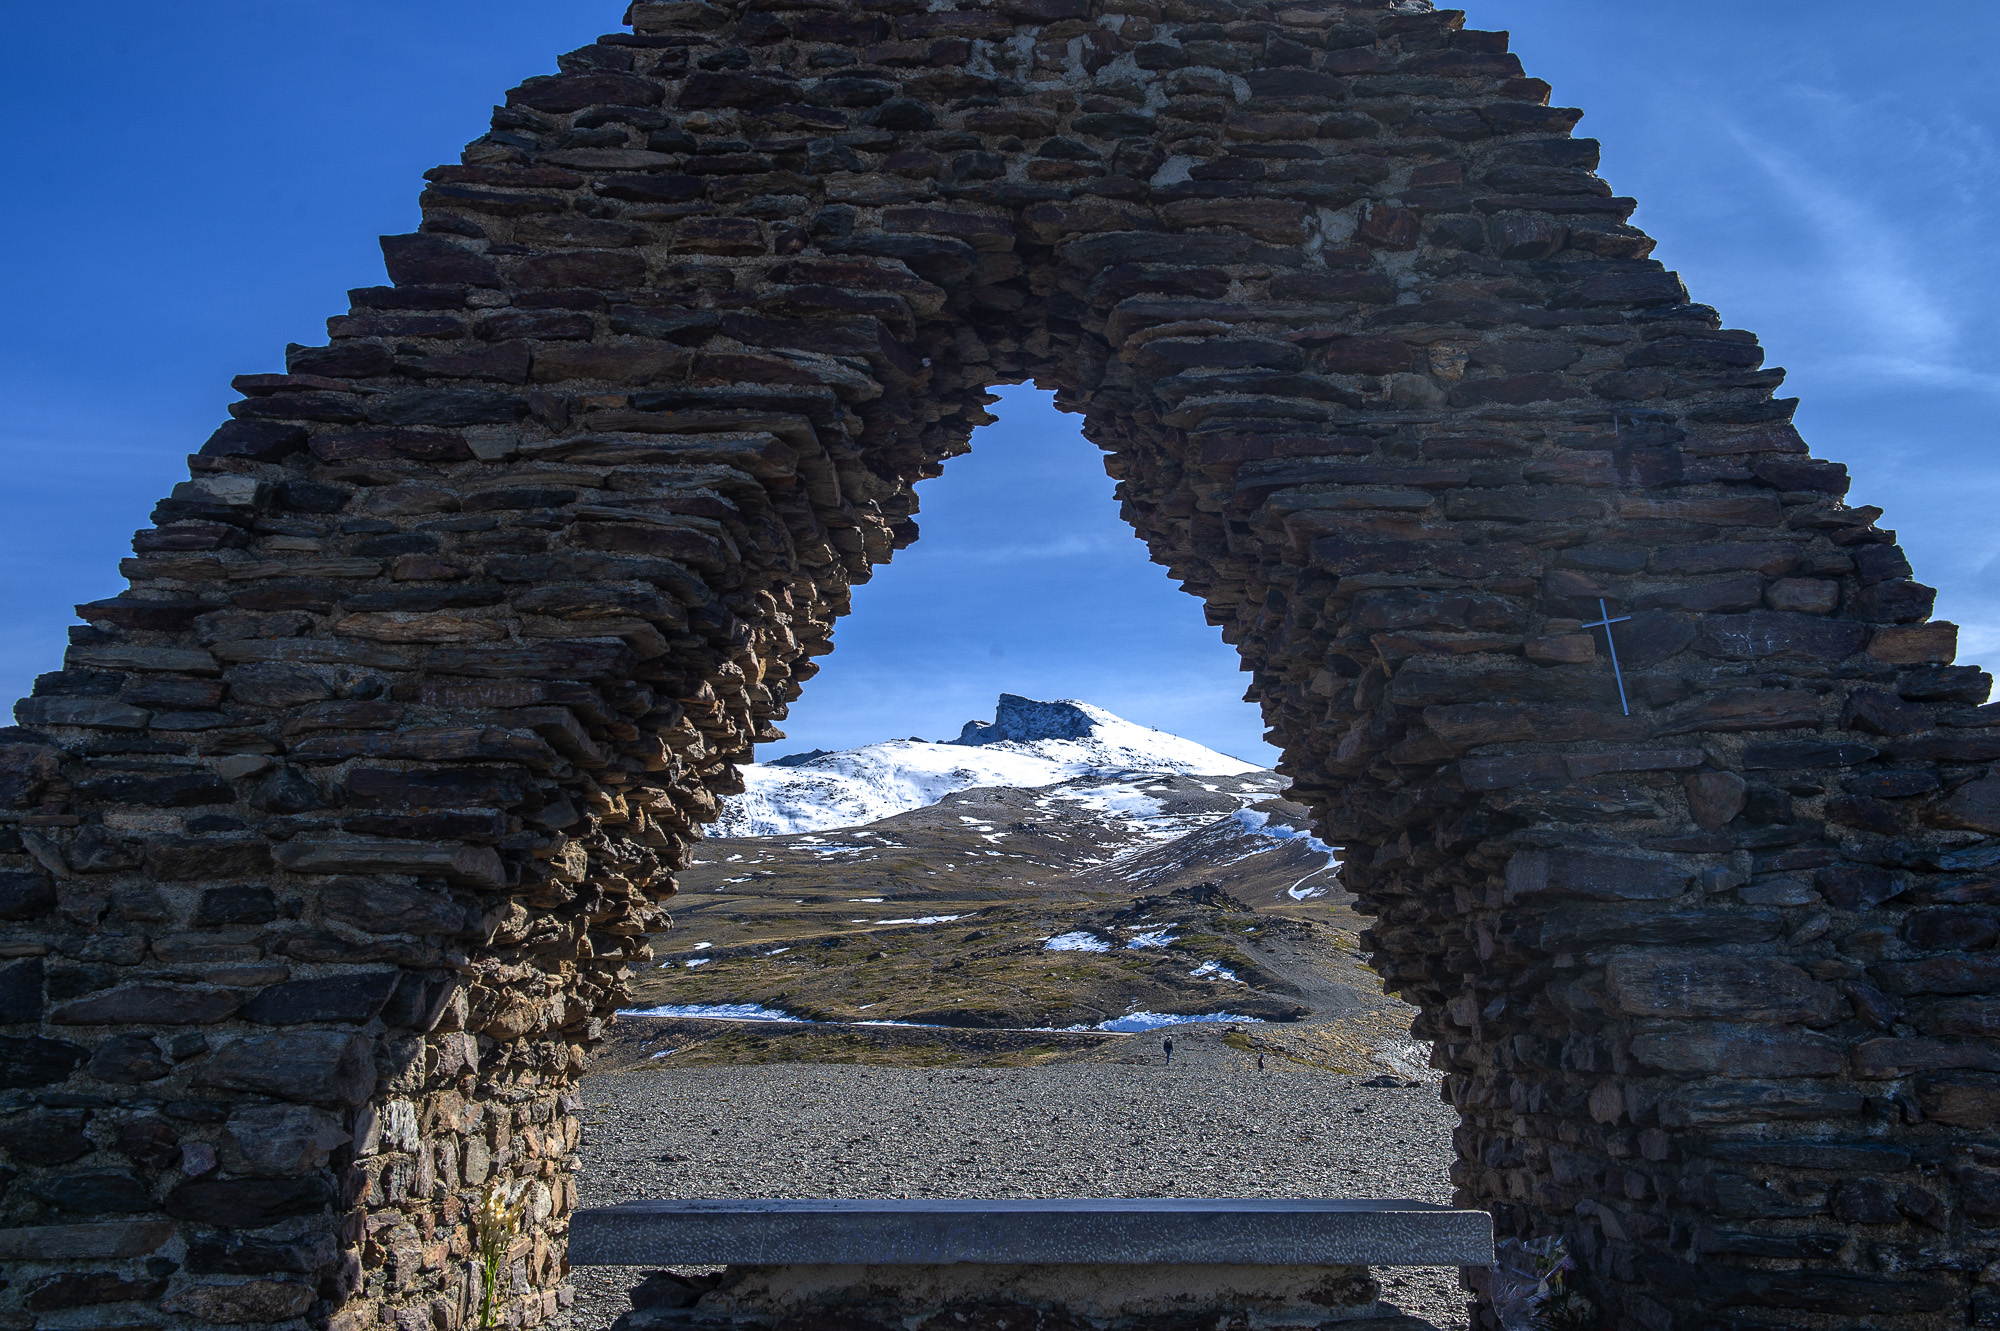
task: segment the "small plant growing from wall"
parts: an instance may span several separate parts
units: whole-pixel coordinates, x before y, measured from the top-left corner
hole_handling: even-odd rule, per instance
[[[1579,1266],[1560,1235],[1549,1235],[1530,1241],[1504,1240],[1498,1245],[1490,1300],[1503,1331],[1598,1331],[1603,1322],[1594,1302],[1571,1285]]]
[[[480,1327],[483,1331],[494,1326],[499,1303],[499,1284],[512,1238],[518,1231],[526,1206],[526,1179],[509,1185],[496,1180],[488,1185],[474,1219],[477,1233],[481,1288]]]
[[[1537,1258],[1538,1287],[1531,1299],[1530,1325],[1534,1331],[1598,1331],[1600,1324],[1596,1305],[1579,1291],[1569,1288],[1569,1281],[1577,1266],[1560,1237],[1551,1237],[1538,1244],[1525,1245]]]
[[[1537,1331],[1598,1331],[1600,1323],[1595,1305],[1581,1293],[1573,1291],[1554,1291],[1536,1309],[1533,1325]]]

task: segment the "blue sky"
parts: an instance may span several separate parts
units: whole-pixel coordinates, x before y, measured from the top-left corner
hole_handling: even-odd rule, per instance
[[[185,475],[182,460],[224,416],[232,374],[277,369],[286,341],[317,343],[348,288],[382,280],[375,235],[412,228],[420,173],[478,134],[501,91],[618,22],[623,0],[349,0],[338,6],[104,0],[89,6],[23,6],[8,15],[9,78],[0,87],[12,207],[0,214],[0,390],[0,561],[9,595],[0,607],[0,695],[17,696],[58,660],[70,604],[119,591],[116,563],[155,500]],[[1920,16],[1847,0],[1487,1],[1469,6],[1472,26],[1511,29],[1528,68],[1589,113],[1579,131],[1604,139],[1606,178],[1643,202],[1636,220],[1663,241],[1657,253],[1733,326],[1756,329],[1805,402],[1798,419],[1817,452],[1853,469],[1856,501],[1882,505],[1947,616],[1966,626],[1964,660],[2000,657],[2000,457],[1993,446],[2000,388],[1990,328],[1999,303],[2000,101],[2000,8],[1987,0],[1936,0]],[[923,490],[925,538],[864,588],[779,748],[840,747],[892,735],[948,736],[1003,691],[1080,697],[1246,757],[1270,760],[1230,653],[1118,522],[1096,453],[1037,393],[1010,391],[1001,421]]]

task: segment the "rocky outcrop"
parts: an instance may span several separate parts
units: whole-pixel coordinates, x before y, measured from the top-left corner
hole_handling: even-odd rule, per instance
[[[1995,718],[1876,509],[1845,504],[1845,470],[1810,458],[1759,349],[1660,268],[1565,111],[1492,34],[1419,4],[1152,0],[671,2],[510,92],[489,134],[428,176],[420,230],[383,241],[389,276],[273,374],[257,374],[134,545],[128,593],[82,607],[70,652],[0,736],[0,976],[8,1323],[277,1323],[454,1330],[471,1314],[469,1203],[494,1179],[526,1187],[527,1225],[508,1255],[506,1319],[530,1325],[558,1308],[579,1073],[693,837],[812,672],[853,584],[915,536],[913,484],[965,447],[995,384],[1034,378],[1085,417],[1135,527],[1241,652],[1291,778],[1378,924],[1368,943],[1390,986],[1417,1004],[1461,1114],[1459,1194],[1515,1236],[1562,1231],[1620,1325],[1988,1325],[2000,1203]]]
[[[1093,734],[1101,719],[1099,711],[1071,701],[1040,702],[1004,692],[999,698],[994,722],[968,721],[953,744],[975,746],[1010,741],[1027,743],[1049,739],[1087,739]]]
[[[1044,787],[1089,776],[1125,782],[1146,773],[1236,776],[1264,772],[1255,766],[1182,737],[1129,722],[1101,708],[1075,700],[1042,702],[1002,693],[994,722],[968,721],[955,740],[890,739],[832,753],[818,752],[738,768],[745,790],[723,801],[709,836],[758,837],[854,827],[935,803],[951,792],[978,787]]]

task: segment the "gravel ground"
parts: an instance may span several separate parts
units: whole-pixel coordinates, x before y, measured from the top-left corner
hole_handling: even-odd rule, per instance
[[[645,1198],[1179,1196],[1378,1196],[1447,1202],[1451,1111],[1438,1101],[1434,1080],[1388,1088],[1364,1085],[1367,1076],[1338,1074],[1272,1058],[1260,1072],[1254,1056],[1222,1044],[1219,1034],[1181,1028],[1172,1067],[1114,1061],[1017,1068],[919,1068],[800,1064],[693,1068],[632,1066],[587,1077],[582,1204],[588,1206]],[[1378,1268],[1387,1302],[1446,1331],[1467,1326],[1455,1269]],[[630,1306],[624,1295],[643,1273],[623,1268],[579,1268],[572,1273],[578,1299],[567,1319],[573,1331],[601,1331]],[[1158,1036],[1134,1036],[1124,1059],[1159,1046]]]

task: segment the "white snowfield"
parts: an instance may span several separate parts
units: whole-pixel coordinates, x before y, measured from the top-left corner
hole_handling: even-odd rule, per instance
[[[1090,704],[1072,700],[1043,702],[1002,694],[993,724],[970,722],[956,741],[892,740],[816,757],[795,765],[751,764],[741,769],[746,791],[726,801],[711,837],[772,836],[857,826],[935,803],[950,793],[975,787],[1002,786],[1036,788],[1094,775],[1167,774],[1234,776],[1261,771],[1259,767],[1174,735],[1134,724]]]

